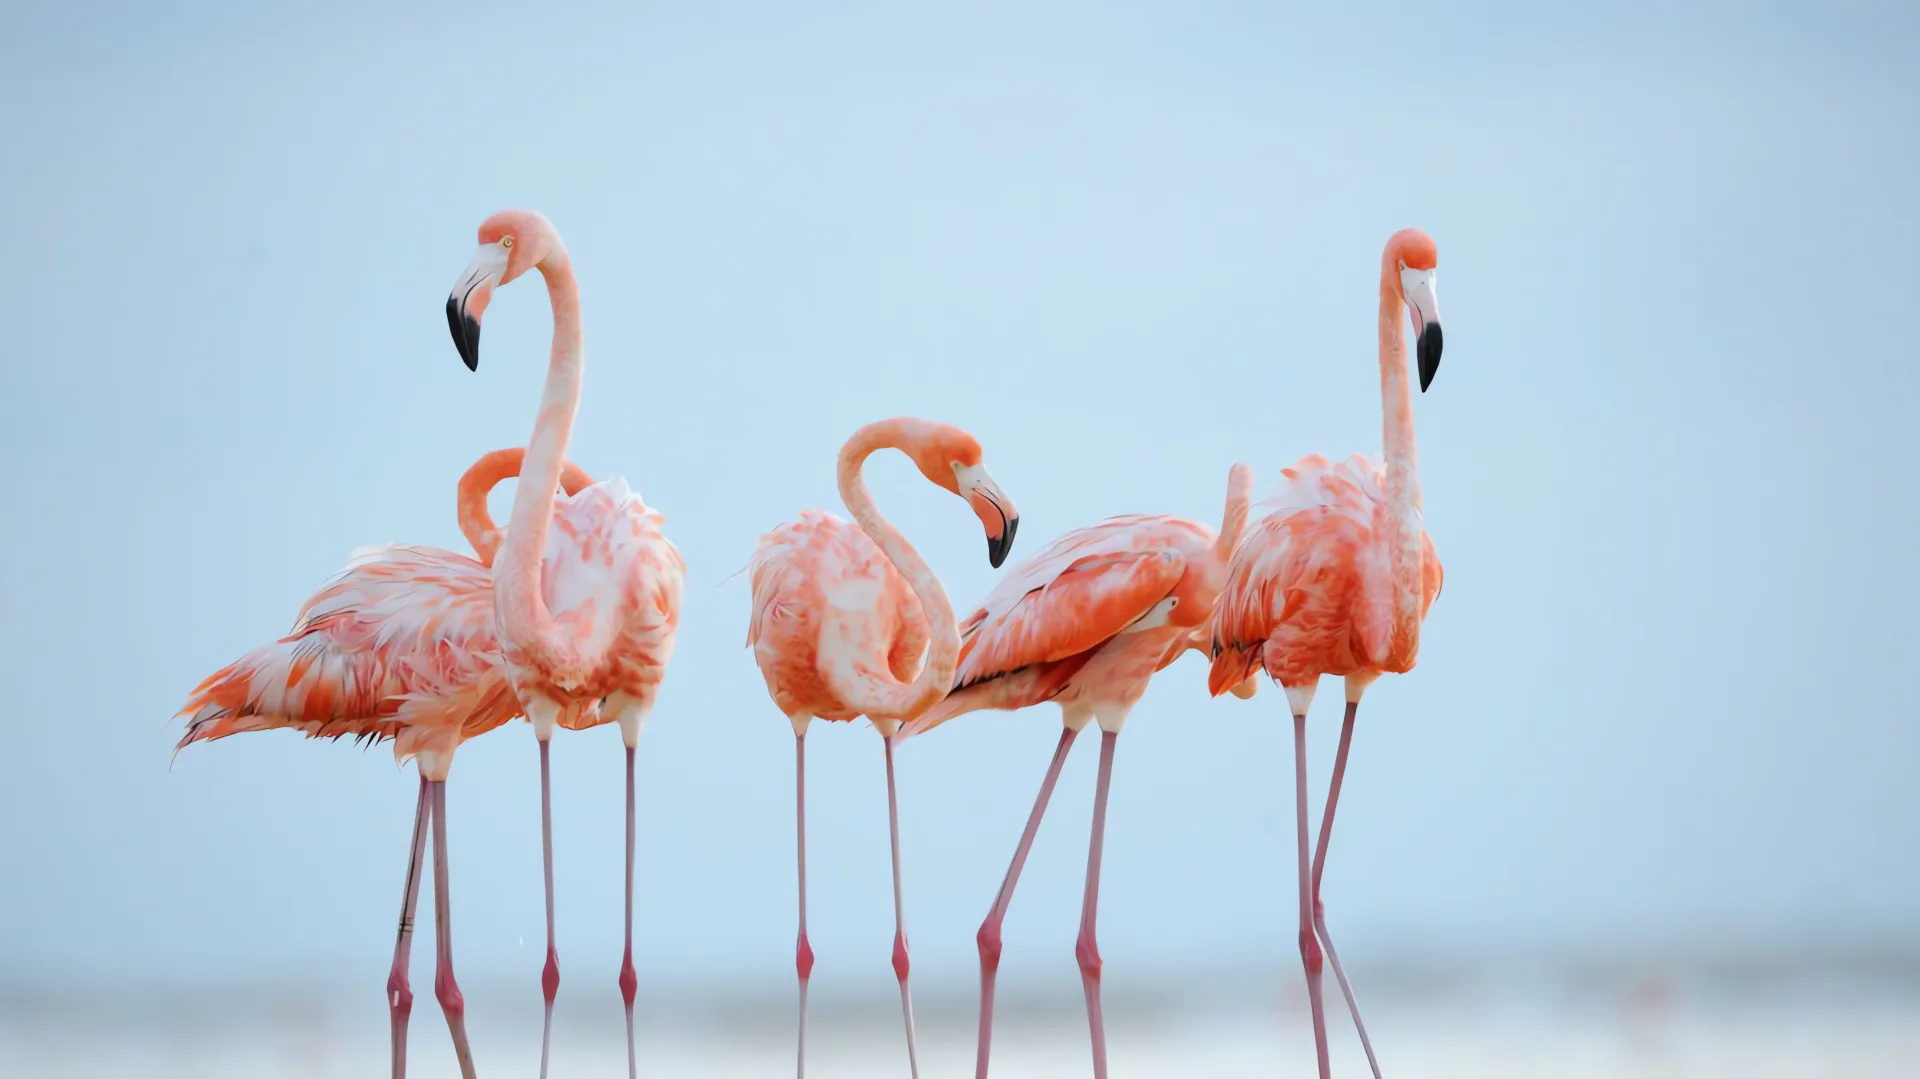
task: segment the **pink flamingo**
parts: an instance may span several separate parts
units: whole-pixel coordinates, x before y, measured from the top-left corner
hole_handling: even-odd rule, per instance
[[[540,1075],[547,1073],[553,1004],[559,979],[554,929],[549,744],[556,726],[578,729],[610,722],[619,724],[626,748],[626,946],[618,979],[626,1009],[629,1074],[636,1075],[633,1016],[637,979],[632,960],[635,753],[638,735],[654,704],[674,643],[683,592],[684,562],[659,529],[665,521],[619,478],[597,483],[564,500],[555,497],[580,392],[584,362],[578,290],[566,249],[548,219],[532,211],[503,211],[485,220],[478,230],[479,250],[447,301],[446,312],[455,345],[469,369],[477,370],[480,321],[494,289],[538,268],[548,286],[554,329],[545,387],[493,582],[506,675],[532,723],[539,744],[548,947],[542,982],[545,1006]]]
[[[1101,965],[1095,928],[1105,814],[1117,735],[1155,673],[1198,644],[1195,634],[1209,615],[1223,579],[1228,558],[1246,522],[1252,470],[1239,464],[1232,469],[1220,534],[1194,521],[1162,515],[1126,515],[1070,532],[1012,570],[963,625],[957,676],[952,693],[902,730],[903,740],[961,715],[983,709],[1016,710],[1052,701],[1061,706],[1064,728],[1002,886],[976,937],[982,966],[976,1076],[985,1079],[988,1069],[996,972],[1002,949],[1001,927],[1033,839],[1075,737],[1091,720],[1098,719],[1102,740],[1081,925],[1076,951],[1087,1005],[1095,1076],[1105,1079],[1106,1055],[1100,996]]]
[[[884,736],[896,928],[892,963],[900,986],[911,1074],[918,1075],[902,897],[893,740],[901,722],[919,715],[941,698],[952,682],[959,645],[952,609],[941,584],[915,550],[875,509],[860,474],[865,459],[879,449],[896,448],[907,454],[930,482],[965,499],[984,525],[991,564],[998,568],[1011,547],[1019,520],[1013,504],[982,467],[979,443],[959,428],[918,419],[896,418],[859,428],[839,452],[837,474],[840,495],[856,524],[813,510],[761,537],[751,562],[752,617],[747,638],[770,694],[795,731],[799,922],[796,958],[800,997],[797,1072],[804,1077],[807,992],[813,957],[806,931],[804,737],[812,719],[847,721],[865,715]]]
[[[433,548],[395,545],[357,549],[345,569],[303,605],[290,635],[255,650],[200,682],[180,714],[190,718],[179,747],[250,731],[289,727],[319,739],[393,740],[396,761],[416,760],[420,786],[394,958],[388,982],[394,1078],[405,1075],[406,1036],[412,1001],[408,975],[414,915],[429,819],[434,832],[437,957],[436,991],[448,1020],[464,1076],[473,1075],[461,997],[451,966],[444,785],[457,746],[520,715],[501,668],[494,624],[490,563],[499,540],[485,500],[492,487],[518,473],[524,450],[513,448],[487,453],[462,476],[458,488],[458,520],[480,560]],[[568,463],[562,481],[570,494],[593,482],[583,471]]]
[[[1331,1073],[1321,991],[1322,948],[1330,961],[1376,1079],[1381,1073],[1351,990],[1327,932],[1319,886],[1359,702],[1366,688],[1384,672],[1405,673],[1415,665],[1422,620],[1442,587],[1443,571],[1422,522],[1402,308],[1416,322],[1420,387],[1425,392],[1439,365],[1443,340],[1435,290],[1436,246],[1424,232],[1410,228],[1390,237],[1382,258],[1378,331],[1385,469],[1356,454],[1337,465],[1311,454],[1284,471],[1286,485],[1234,554],[1209,630],[1213,660],[1208,686],[1214,695],[1263,669],[1284,688],[1294,721],[1299,911],[1298,941],[1307,980],[1320,1077]],[[1346,708],[1325,809],[1309,869],[1304,719],[1322,674],[1344,677]]]

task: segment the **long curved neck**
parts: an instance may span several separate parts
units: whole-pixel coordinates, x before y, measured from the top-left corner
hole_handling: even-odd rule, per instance
[[[1391,636],[1393,653],[1410,656],[1418,647],[1421,614],[1422,550],[1421,498],[1406,353],[1405,316],[1400,290],[1397,260],[1390,255],[1383,260],[1378,327],[1385,467],[1390,534],[1390,573],[1392,584]]]
[[[905,435],[900,426],[888,420],[861,428],[842,448],[838,457],[837,478],[841,498],[857,523],[908,581],[930,623],[931,642],[926,661],[914,681],[903,684],[878,676],[868,679],[869,701],[855,702],[868,717],[913,719],[944,697],[952,685],[960,644],[954,612],[941,584],[912,546],[877,511],[864,484],[861,471],[866,458],[882,448],[904,448]]]
[[[493,520],[488,505],[489,494],[501,482],[520,475],[526,452],[525,447],[511,447],[485,453],[461,476],[457,491],[457,518],[460,530],[473,548],[479,561],[485,565],[492,566],[502,538],[501,531]],[[594,482],[590,475],[573,463],[564,461],[559,485],[571,496]]]
[[[1230,470],[1228,491],[1220,530],[1216,539],[1214,554],[1219,565],[1224,569],[1244,532],[1250,507],[1253,478],[1252,467],[1243,463],[1236,463]]]
[[[541,565],[553,511],[553,503],[580,395],[584,359],[577,287],[567,255],[557,247],[538,266],[548,286],[554,326],[549,367],[539,411],[526,453],[496,571],[496,600],[504,636],[536,665],[550,667],[566,646],[543,599]]]

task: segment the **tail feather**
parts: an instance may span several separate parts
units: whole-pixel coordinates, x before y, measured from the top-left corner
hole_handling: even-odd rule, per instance
[[[370,742],[393,738],[401,725],[396,716],[402,701],[378,699],[371,686],[379,680],[358,669],[351,656],[328,654],[323,642],[313,637],[298,637],[262,647],[204,679],[191,694],[178,715],[187,717],[187,726],[175,752],[192,743],[268,729],[291,728],[316,738],[353,736]]]

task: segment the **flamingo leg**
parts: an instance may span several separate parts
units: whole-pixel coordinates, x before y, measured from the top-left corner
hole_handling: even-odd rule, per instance
[[[625,1004],[629,1071],[630,1079],[637,1077],[633,1011],[633,1005],[637,990],[637,977],[632,958],[632,933],[634,890],[635,836],[635,749],[629,746],[626,750],[626,835],[625,950],[619,982]]]
[[[1297,835],[1297,861],[1299,888],[1299,920],[1298,941],[1306,977],[1320,1079],[1330,1079],[1330,1065],[1321,986],[1323,960],[1320,945],[1312,925],[1312,894],[1309,863],[1305,725],[1305,714],[1294,716]]]
[[[445,780],[431,782],[436,931],[437,945],[436,994],[446,1016],[463,1079],[475,1079],[475,1071],[464,1018],[464,1000],[455,980],[451,952],[450,904],[445,813]]]
[[[806,931],[806,865],[804,733],[796,732],[796,817],[797,831],[799,928],[796,949],[796,967],[799,985],[799,1010],[797,1060],[797,1076],[804,1079],[808,986],[814,959]]]
[[[1096,936],[1097,904],[1106,812],[1117,732],[1103,730],[1094,810],[1091,832],[1082,920],[1075,953],[1081,969],[1087,1006],[1095,1079],[1105,1079],[1107,1074],[1106,1051],[1100,989],[1102,962],[1098,952]]]
[[[1350,747],[1358,702],[1347,702],[1344,718],[1326,804],[1322,819],[1311,871],[1314,927],[1342,992],[1375,1079],[1381,1079],[1381,1073],[1349,982],[1341,966],[1326,926],[1320,888],[1329,839]]]
[[[428,781],[423,774],[420,783],[411,846],[393,964],[388,981],[388,994],[391,1016],[393,1079],[404,1079],[406,1069],[407,1029],[413,999],[408,980],[408,975],[415,913],[431,807]]]
[[[547,953],[542,978],[542,985],[545,1007],[541,1048],[539,1077],[546,1079],[549,1059],[553,1009],[559,983],[555,926],[555,918],[550,768],[550,739],[539,739],[543,864],[547,937]]]
[[[918,1079],[917,1044],[909,984],[909,958],[904,924],[897,803],[894,763],[894,740],[891,734],[884,739],[889,810],[889,823],[892,859],[894,903],[896,914],[896,926],[892,962],[900,987],[912,1079]]]
[[[1011,863],[990,912],[976,935],[981,965],[981,997],[976,1067],[976,1079],[985,1079],[988,1071],[996,973],[1002,949],[1001,929],[1013,892],[1046,808],[1078,730],[1067,726],[1063,731]]]

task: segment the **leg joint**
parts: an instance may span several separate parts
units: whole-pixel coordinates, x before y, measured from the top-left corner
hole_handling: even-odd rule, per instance
[[[1311,975],[1320,974],[1323,968],[1323,954],[1317,935],[1311,927],[1303,927],[1299,932],[1298,943],[1305,969]]]
[[[1099,980],[1104,963],[1098,951],[1097,941],[1091,933],[1083,933],[1078,939],[1075,952],[1080,968],[1084,976],[1093,980]]]

